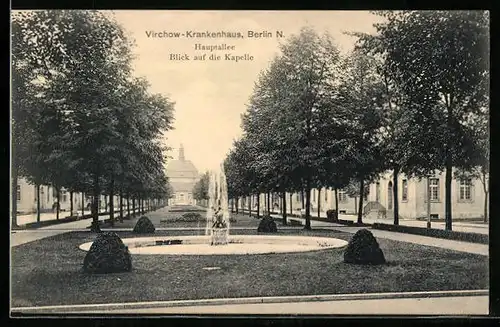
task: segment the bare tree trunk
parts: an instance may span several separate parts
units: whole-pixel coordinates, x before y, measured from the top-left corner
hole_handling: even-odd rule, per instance
[[[73,216],[73,191],[70,191],[70,216]]]
[[[240,213],[239,212],[238,209],[239,203],[239,199],[240,198],[236,197],[236,214]]]
[[[292,202],[293,198],[293,194],[291,192],[290,195],[290,199],[289,197],[290,202],[289,200],[290,204],[290,214],[293,214],[293,206]]]
[[[37,221],[39,224],[40,220],[40,216],[41,210],[40,205],[41,207],[40,196],[40,185],[38,182],[36,186],[37,198]]]
[[[120,210],[120,217],[119,215],[120,222],[123,222],[123,192],[120,188],[119,202]]]
[[[249,199],[248,202],[249,215],[251,218],[252,209],[251,204],[252,206],[252,197],[251,195],[247,198]]]
[[[132,218],[131,217],[130,206],[130,194],[127,193],[127,209],[128,219]]]
[[[56,207],[56,220],[59,220],[60,210],[60,187],[56,187],[56,196],[57,200]]]
[[[310,180],[309,177],[306,181],[305,194],[306,198],[305,209],[305,224],[304,229],[309,230],[311,230],[311,219],[310,221],[311,215],[310,217],[311,200],[310,202],[311,192]]]
[[[488,222],[488,212],[489,192],[489,187],[487,179],[487,174],[484,170],[482,173],[482,179],[481,181],[483,185],[483,189],[485,197],[484,202],[484,213],[483,222],[486,223]]]
[[[282,209],[283,221],[283,225],[287,225],[287,221],[286,204],[286,192],[283,192],[282,195]]]
[[[335,202],[335,220],[338,221],[339,217],[339,207],[338,194],[338,190],[335,186],[334,190]]]
[[[99,182],[99,176],[96,172],[94,175],[93,195],[92,210],[92,217],[93,219],[91,227],[91,231],[94,232],[100,232],[99,219],[98,220],[99,214],[99,201],[100,197]]]
[[[394,225],[399,225],[399,210],[398,189],[398,181],[399,167],[395,166],[397,167],[394,167],[393,178],[393,192],[394,212]]]
[[[488,200],[489,192],[485,192],[484,209],[484,217],[483,222],[487,223],[489,219],[488,218]]]
[[[257,199],[257,218],[260,218],[260,194],[258,194]]]
[[[446,141],[445,148],[445,208],[445,229],[452,231],[452,194],[451,196],[453,162],[451,144],[451,140],[449,136]],[[453,99],[451,95],[446,97],[447,107],[447,123],[448,131],[454,128],[453,125]]]
[[[270,204],[271,200],[270,193],[269,191],[267,194],[267,211],[269,216],[271,213],[271,202]]]
[[[362,221],[363,215],[362,209],[363,203],[363,198],[361,195],[359,202],[359,207],[357,220],[358,224],[362,224],[364,222]],[[363,194],[364,188],[364,178],[361,178],[360,185],[360,194]]]
[[[111,176],[109,194],[109,217],[111,226],[114,226],[114,178],[115,177]]]

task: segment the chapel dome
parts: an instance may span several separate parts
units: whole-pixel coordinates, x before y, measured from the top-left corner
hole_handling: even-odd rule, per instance
[[[186,160],[184,156],[184,150],[182,144],[179,150],[179,159],[169,161],[166,168],[167,176],[170,178],[194,178],[198,179],[199,175],[198,171],[194,165],[190,160]]]

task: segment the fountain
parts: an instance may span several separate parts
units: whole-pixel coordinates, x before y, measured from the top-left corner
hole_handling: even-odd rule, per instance
[[[122,240],[132,254],[145,255],[165,254],[172,255],[239,255],[258,254],[304,252],[346,247],[347,242],[340,239],[325,237],[273,235],[229,235],[230,227],[230,216],[227,189],[227,181],[222,164],[220,170],[211,172],[209,182],[209,203],[206,214],[206,220],[205,235],[162,236],[126,238]],[[79,245],[81,250],[88,251],[93,242],[89,242]],[[261,209],[264,209],[263,201],[260,201]]]
[[[207,221],[205,234],[210,236],[210,245],[216,246],[217,245],[227,245],[229,241],[230,215],[228,207],[227,182],[223,166],[222,164],[219,172],[211,171],[210,173],[209,188],[209,203],[206,218]]]

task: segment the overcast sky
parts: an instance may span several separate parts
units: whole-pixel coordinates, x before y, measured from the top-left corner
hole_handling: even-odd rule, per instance
[[[354,39],[341,33],[345,31],[374,32],[373,24],[381,19],[365,11],[183,11],[115,11],[115,17],[129,33],[136,43],[135,75],[146,77],[151,84],[151,91],[169,96],[175,103],[175,115],[174,130],[168,132],[166,143],[175,149],[171,154],[176,160],[179,144],[184,144],[186,158],[192,161],[200,172],[218,167],[235,140],[241,135],[240,116],[246,109],[246,105],[259,72],[267,67],[269,62],[279,52],[279,42],[286,42],[288,36],[295,34],[304,26],[311,26],[320,33],[328,31],[343,52],[350,51],[354,44]],[[150,31],[158,32],[185,33],[189,31],[206,32],[241,32],[245,38],[190,38],[185,36],[164,38],[147,37]],[[195,50],[195,44],[212,45],[224,44],[236,46],[234,51],[216,51],[212,52]],[[232,62],[223,60],[225,53],[233,53],[237,55],[250,55],[255,58],[251,61]],[[271,32],[273,37],[265,38],[248,38],[248,31]],[[190,57],[191,61],[182,61],[170,60],[170,54],[185,54]],[[221,55],[222,61],[209,61],[208,56],[212,53]],[[194,55],[207,53],[206,61],[194,61]],[[284,38],[276,38],[276,31],[283,31]]]

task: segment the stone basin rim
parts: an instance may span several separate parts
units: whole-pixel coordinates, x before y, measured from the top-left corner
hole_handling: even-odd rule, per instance
[[[269,235],[229,235],[229,245],[211,246],[208,244],[211,236],[201,235],[185,235],[179,236],[173,235],[171,236],[133,237],[122,239],[123,243],[127,246],[132,254],[147,255],[147,254],[188,255],[224,255],[257,254],[286,253],[307,252],[345,247],[349,242],[337,238],[325,237],[303,236],[295,236],[285,235],[281,236]],[[88,251],[93,242],[87,242],[80,245],[79,248],[84,251]],[[179,241],[183,242],[179,244],[174,243],[165,244],[165,242]]]

